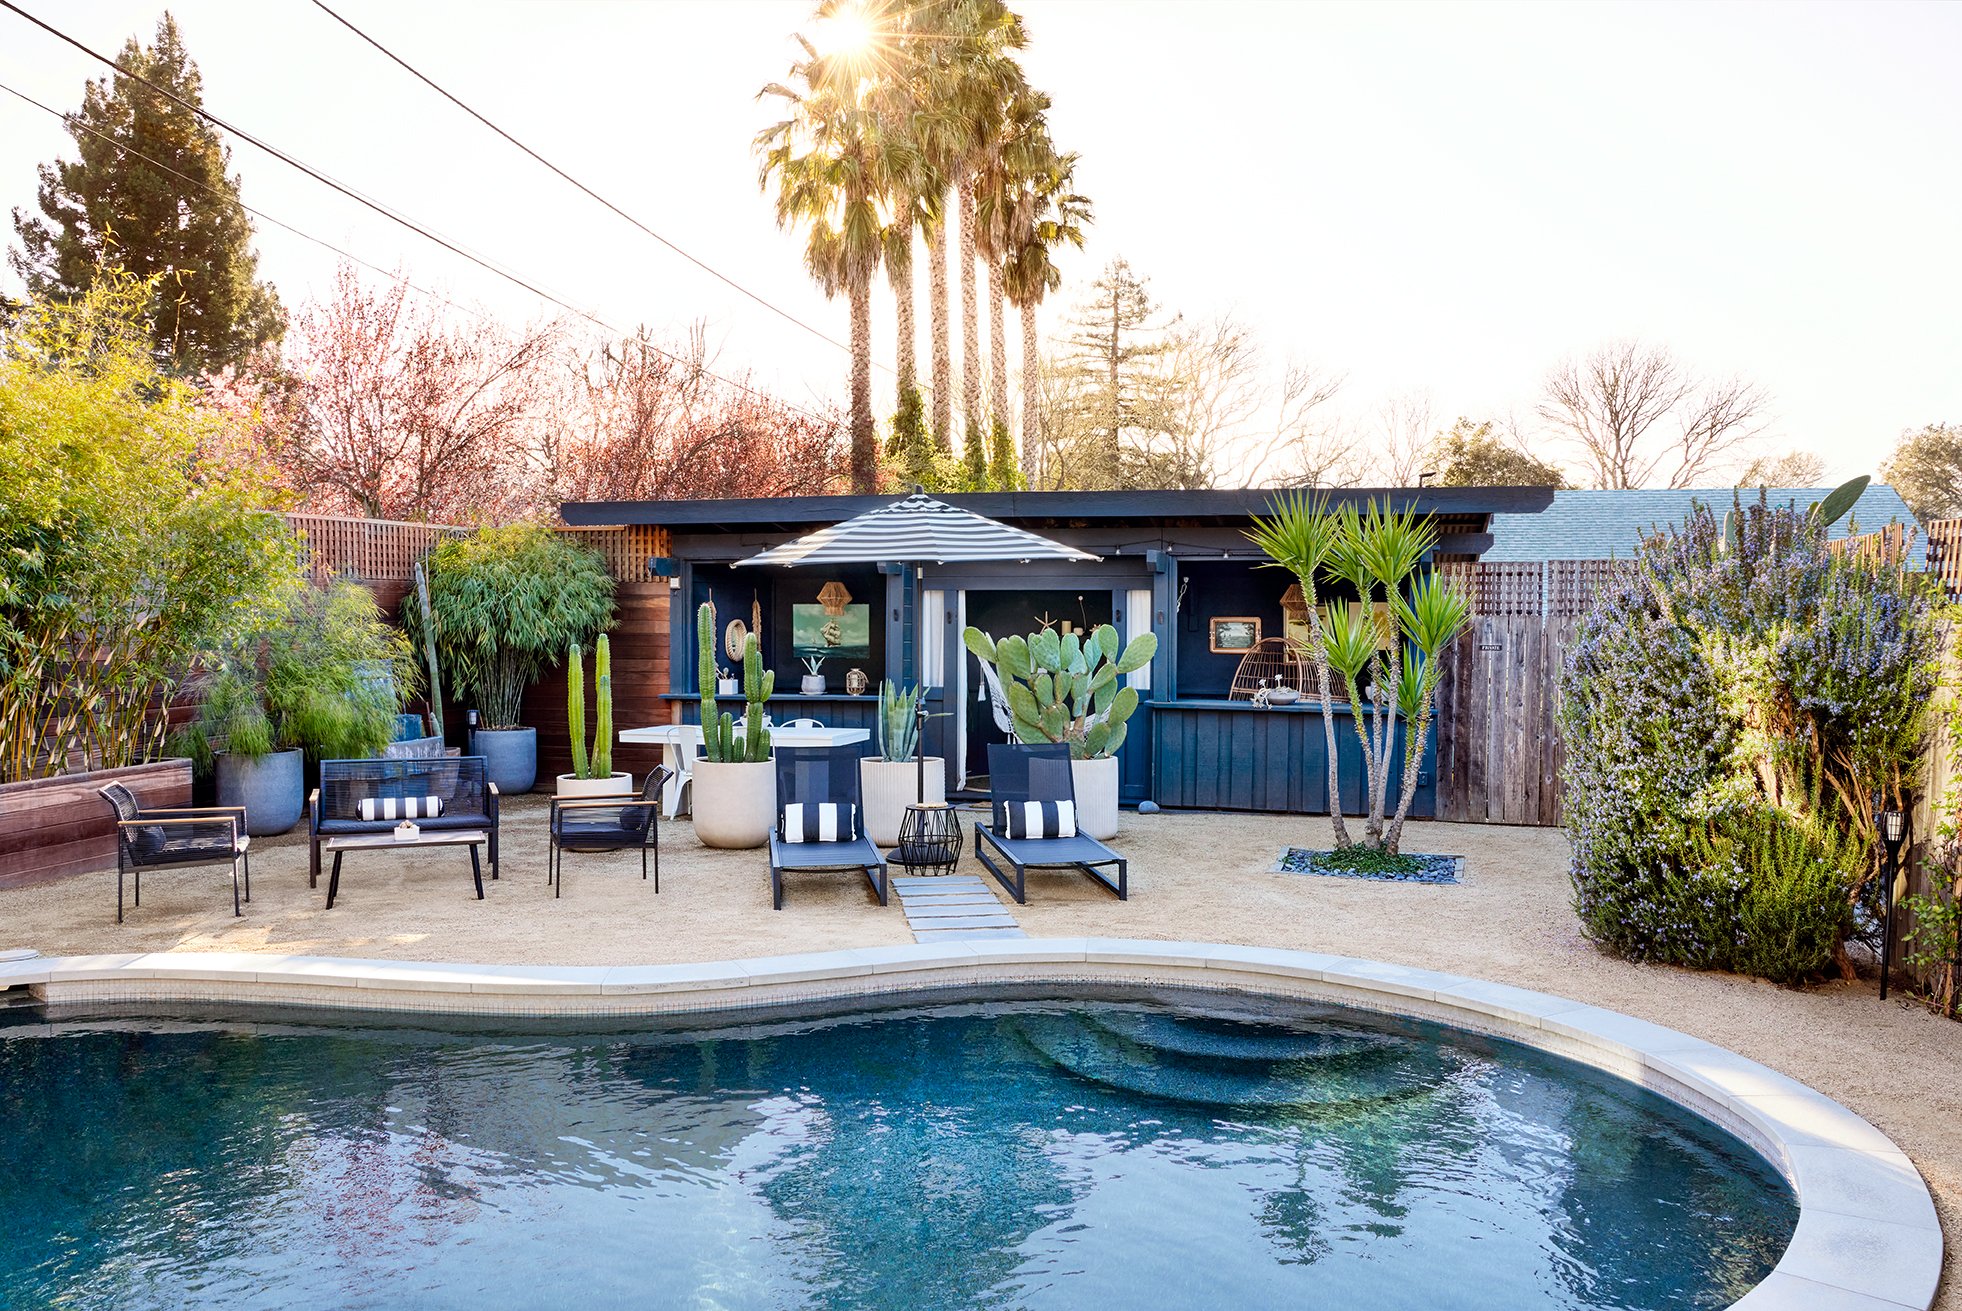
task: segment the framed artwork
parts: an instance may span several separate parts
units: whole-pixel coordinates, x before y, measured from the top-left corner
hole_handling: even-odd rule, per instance
[[[1214,617],[1209,620],[1209,649],[1212,653],[1233,654],[1246,654],[1261,640],[1261,619],[1256,616],[1233,617]]]
[[[792,606],[792,640],[795,654],[799,657],[823,656],[850,659],[867,659],[870,655],[870,604],[859,603],[842,605],[834,615],[822,604],[796,604]]]

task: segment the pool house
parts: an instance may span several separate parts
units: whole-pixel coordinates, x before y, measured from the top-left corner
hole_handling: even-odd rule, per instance
[[[986,793],[986,746],[1007,737],[981,665],[961,644],[968,625],[998,638],[1051,625],[1072,631],[1111,623],[1125,637],[1156,633],[1159,649],[1150,665],[1129,676],[1142,701],[1120,755],[1122,801],[1168,807],[1309,813],[1328,811],[1325,736],[1312,698],[1271,706],[1255,696],[1261,680],[1304,685],[1287,640],[1304,630],[1307,610],[1292,576],[1267,564],[1245,533],[1274,502],[1270,490],[949,494],[945,502],[1092,556],[1069,560],[875,560],[830,564],[749,564],[759,554],[895,501],[895,496],[836,496],[758,500],[574,502],[561,507],[569,526],[643,528],[668,552],[646,560],[647,574],[668,587],[668,658],[652,667],[666,685],[635,697],[686,723],[699,720],[697,606],[714,601],[718,668],[727,668],[744,632],[756,632],[765,664],[777,674],[772,720],[815,719],[834,727],[874,727],[881,679],[921,684],[931,711],[925,748],[943,761],[950,796]],[[1429,517],[1437,530],[1434,562],[1473,562],[1491,545],[1494,514],[1533,514],[1550,503],[1543,487],[1332,491],[1331,505],[1383,500]],[[1344,809],[1362,809],[1362,773],[1355,735],[1346,722],[1337,725]],[[1412,815],[1431,816],[1436,810],[1434,741],[1428,742]],[[723,708],[741,712],[741,695],[722,695]]]

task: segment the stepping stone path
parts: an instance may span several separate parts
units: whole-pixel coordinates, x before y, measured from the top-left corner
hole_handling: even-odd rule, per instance
[[[891,881],[917,942],[925,943],[994,938],[1026,938],[1009,911],[978,875],[946,875],[942,876],[896,876]]]

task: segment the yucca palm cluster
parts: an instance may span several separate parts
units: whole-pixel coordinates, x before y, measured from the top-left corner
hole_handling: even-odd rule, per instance
[[[1036,407],[1027,398],[1037,373],[1035,313],[1061,280],[1050,254],[1063,243],[1081,246],[1091,207],[1073,188],[1077,156],[1057,149],[1048,130],[1049,97],[1030,86],[1015,55],[1027,42],[1021,19],[998,0],[822,0],[813,14],[813,27],[838,40],[797,39],[801,52],[784,82],[767,84],[761,95],[782,100],[788,116],[757,135],[762,184],[774,194],[779,225],[805,231],[807,268],[828,296],[846,295],[851,315],[850,435],[853,490],[876,490],[881,455],[872,403],[871,301],[875,277],[882,267],[896,302],[896,411],[885,455],[909,479],[977,488],[1018,486],[1017,464],[1038,446]],[[1010,399],[1006,309],[1011,302],[1021,315],[1023,402],[1018,459]],[[930,379],[923,387],[915,353],[915,259],[925,251],[931,344]],[[958,338],[949,305],[956,288],[961,300]],[[990,327],[984,352],[980,320],[983,294]]]

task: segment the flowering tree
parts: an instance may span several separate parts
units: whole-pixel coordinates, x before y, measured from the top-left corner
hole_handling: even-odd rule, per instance
[[[658,347],[645,332],[573,361],[569,380],[556,399],[552,421],[544,426],[536,453],[542,497],[549,503],[568,500],[725,498],[823,494],[844,490],[850,477],[841,423],[812,417],[755,391],[744,377],[732,385],[712,376],[703,334],[698,325],[680,351]]]
[[[218,379],[211,390],[216,403],[252,412],[256,442],[271,456],[307,510],[388,519],[467,523],[508,518],[531,507],[526,457],[545,406],[546,371],[560,336],[551,324],[511,330],[487,318],[446,317],[409,301],[406,284],[367,288],[346,264],[339,269],[330,299],[302,310],[287,337],[287,357],[276,366]]]

